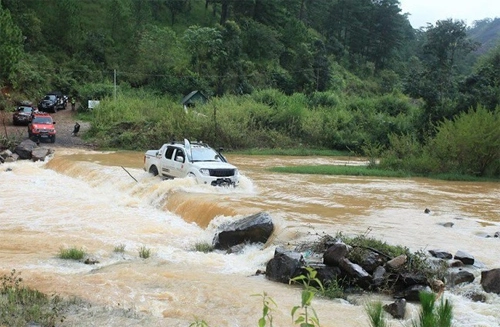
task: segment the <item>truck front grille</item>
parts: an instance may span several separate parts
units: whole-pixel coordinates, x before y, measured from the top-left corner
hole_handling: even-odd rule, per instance
[[[210,169],[210,176],[219,177],[227,177],[234,176],[235,172],[235,170],[233,169]]]

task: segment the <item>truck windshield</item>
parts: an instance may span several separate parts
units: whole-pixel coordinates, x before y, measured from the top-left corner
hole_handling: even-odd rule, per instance
[[[52,119],[48,117],[35,117],[32,122],[34,123],[32,124],[52,124]]]
[[[223,161],[218,153],[214,150],[210,148],[193,147],[191,153],[192,151],[192,158],[191,158],[193,162],[200,161]]]

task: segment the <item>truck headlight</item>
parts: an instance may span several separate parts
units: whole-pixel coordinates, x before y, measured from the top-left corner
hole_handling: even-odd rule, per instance
[[[209,169],[205,168],[202,168],[199,170],[201,174],[209,176],[210,174],[210,173]]]

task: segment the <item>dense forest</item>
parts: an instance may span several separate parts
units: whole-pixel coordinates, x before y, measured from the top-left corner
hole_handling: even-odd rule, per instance
[[[5,110],[13,97],[38,99],[46,90],[58,89],[82,101],[92,98],[104,100],[92,133],[104,141],[106,146],[144,148],[147,142],[161,143],[161,138],[188,136],[227,143],[233,148],[302,144],[384,157],[385,167],[432,172],[455,172],[478,175],[500,175],[500,48],[497,44],[499,19],[484,19],[469,27],[461,20],[442,20],[418,30],[412,28],[398,0],[50,0],[38,1],[0,0],[0,107]],[[199,108],[200,113],[207,114],[219,110],[216,123],[190,121],[190,129],[182,131],[173,105],[192,90],[199,90],[211,98],[211,107]],[[171,99],[169,123],[140,107],[158,107],[158,99]],[[131,134],[116,135],[116,126],[126,122]],[[129,94],[127,100],[117,100],[114,85],[118,85],[120,95]],[[137,106],[130,110],[132,99],[142,99]],[[139,131],[146,136],[134,137]],[[104,101],[114,97],[114,103]]]

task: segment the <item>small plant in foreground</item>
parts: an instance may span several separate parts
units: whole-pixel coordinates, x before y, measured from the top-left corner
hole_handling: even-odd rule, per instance
[[[38,291],[22,285],[22,279],[14,268],[10,275],[5,275],[1,277],[2,285],[0,292],[0,326],[26,326],[30,325],[45,326],[55,326],[58,321],[62,322],[64,318],[61,313],[63,304],[61,298],[56,295],[49,297],[45,294]]]
[[[386,327],[387,325],[386,318],[385,320],[383,307],[382,302],[378,301],[374,303],[365,304],[365,311],[367,312],[370,322],[370,326],[373,327]]]
[[[273,307],[277,307],[276,303],[274,301],[271,297],[268,296],[266,292],[261,293],[263,294],[255,294],[251,296],[260,296],[262,299],[263,306],[262,317],[259,319],[258,324],[259,327],[265,327],[267,321],[269,322],[269,326],[272,327],[273,325],[273,318],[271,312],[272,311],[271,304]]]
[[[203,320],[199,320],[198,318],[195,318],[195,322],[192,323],[188,326],[191,327],[209,327],[208,323]]]
[[[61,248],[59,254],[59,258],[63,259],[78,260],[76,261],[83,259],[86,253],[83,249],[79,249],[75,247],[74,247],[67,249]]]
[[[213,251],[214,249],[213,245],[210,244],[205,242],[198,242],[200,243],[196,243],[194,247],[194,250],[198,252],[208,253]]]
[[[151,254],[151,249],[147,248],[146,246],[142,246],[139,250],[139,257],[145,259],[149,258]]]
[[[292,317],[292,321],[296,324],[300,324],[301,327],[311,327],[320,326],[319,319],[313,307],[311,306],[313,298],[318,291],[311,283],[317,284],[321,292],[324,292],[324,288],[320,280],[316,276],[317,272],[311,267],[306,267],[307,272],[307,276],[300,275],[290,280],[290,282],[302,282],[304,287],[301,298],[301,305],[293,307],[291,313]],[[298,309],[302,308],[304,311],[298,315],[298,316],[295,320],[295,315]],[[312,317],[309,312],[309,308],[312,312]]]
[[[125,246],[124,244],[120,244],[116,246],[115,245],[113,252],[118,253],[124,253],[125,251]]]
[[[451,304],[448,300],[441,299],[441,303],[436,309],[435,305],[436,299],[436,294],[428,292],[420,292],[419,297],[421,306],[422,306],[418,321],[412,320],[412,327],[451,327],[452,317],[453,317],[452,310],[453,308]]]
[[[330,283],[325,286],[323,291],[321,292],[321,296],[331,299],[339,298],[346,299],[346,295],[344,291],[344,289],[341,283],[338,279],[333,279]]]

